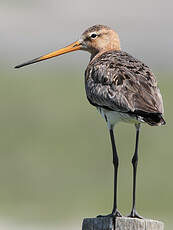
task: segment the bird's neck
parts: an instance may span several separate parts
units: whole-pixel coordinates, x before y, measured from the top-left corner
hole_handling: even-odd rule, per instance
[[[94,59],[102,54],[104,52],[92,52],[90,58],[90,62]]]
[[[107,46],[101,47],[101,46],[100,44],[100,49],[95,49],[91,51],[91,55],[90,60],[91,61],[102,54],[109,51],[113,50],[117,51],[121,50],[120,45],[119,39],[116,39],[114,40],[106,45]]]
[[[118,48],[120,49],[115,48],[117,49],[113,48],[109,48],[111,49],[104,49],[100,51],[95,53],[91,53],[90,60],[90,64],[92,62],[104,53],[106,52],[113,51],[119,51],[122,49]]]

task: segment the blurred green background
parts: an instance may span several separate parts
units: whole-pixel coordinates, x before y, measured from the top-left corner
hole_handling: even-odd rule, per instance
[[[27,69],[12,72],[1,72],[0,98],[1,110],[1,131],[0,190],[0,215],[32,222],[70,222],[75,219],[79,228],[82,218],[110,212],[112,207],[113,189],[113,175],[111,147],[108,133],[105,123],[95,109],[89,105],[85,96],[82,73],[73,71],[69,72],[65,70],[58,73],[53,70],[50,75],[48,70],[40,73],[34,66],[33,70]],[[165,100],[166,120],[168,124],[164,127],[154,127],[144,126],[141,131],[139,151],[139,164],[137,188],[137,208],[141,215],[151,218],[161,219],[169,225],[172,221],[172,196],[173,192],[172,175],[172,123],[171,119],[172,109],[171,103],[172,99],[172,79],[167,75],[159,75],[160,88]],[[132,167],[130,162],[134,150],[135,136],[135,128],[127,124],[119,124],[115,130],[120,160],[118,194],[119,208],[125,216],[130,211],[132,198]]]
[[[130,6],[121,4],[117,5],[112,0],[108,6],[96,1],[92,9],[90,0],[85,4],[86,8],[82,7],[79,1],[75,1],[74,12],[70,14],[72,8],[67,2],[50,0],[50,7],[47,1],[14,1],[14,5],[9,1],[1,1],[1,15],[2,19],[0,23],[2,33],[1,50],[2,54],[0,66],[0,171],[0,228],[7,230],[16,229],[43,229],[81,229],[81,222],[84,217],[93,217],[97,215],[110,213],[113,201],[113,178],[112,155],[108,131],[105,123],[96,110],[87,101],[84,88],[84,71],[89,59],[89,55],[78,52],[64,56],[18,70],[13,69],[14,65],[50,51],[50,48],[56,49],[76,40],[86,27],[98,23],[106,24],[118,29],[122,39],[122,48],[152,66],[157,77],[164,101],[166,126],[162,127],[150,127],[146,125],[141,129],[139,151],[139,165],[137,179],[137,210],[142,216],[164,221],[166,230],[171,230],[173,225],[173,201],[172,164],[173,160],[172,147],[172,88],[173,82],[172,75],[171,50],[169,45],[172,41],[171,36],[166,36],[166,42],[163,47],[163,35],[161,31],[170,31],[167,22],[171,22],[170,17],[166,10],[162,15],[158,14],[164,9],[161,1],[154,1],[150,4],[133,1]],[[120,161],[118,180],[118,206],[124,216],[130,213],[132,199],[132,170],[131,159],[134,151],[135,137],[135,128],[128,124],[118,124],[115,130],[115,134]],[[158,3],[156,8],[153,2]],[[95,15],[96,9],[100,12]],[[110,5],[115,7],[110,9]],[[52,13],[57,11],[57,15]]]

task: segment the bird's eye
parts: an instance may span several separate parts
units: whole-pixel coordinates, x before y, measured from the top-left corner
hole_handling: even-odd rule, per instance
[[[89,36],[92,38],[96,38],[97,36],[97,34],[95,33],[93,33]]]

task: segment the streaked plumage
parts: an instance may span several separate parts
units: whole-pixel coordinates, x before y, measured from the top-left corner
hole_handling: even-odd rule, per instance
[[[138,121],[144,121],[151,125],[157,125],[164,124],[164,121],[162,117],[163,111],[163,103],[159,88],[157,87],[157,83],[154,75],[151,71],[148,66],[137,60],[127,53],[122,51],[110,50],[112,51],[107,51],[96,57],[91,60],[86,70],[85,75],[85,85],[87,97],[90,103],[95,106],[102,108],[109,111],[115,111],[117,112],[126,113],[130,116]]]
[[[120,121],[134,123],[136,128],[136,138],[135,151],[132,159],[133,169],[133,199],[131,212],[129,217],[141,218],[136,211],[136,175],[138,159],[138,146],[140,123],[145,122],[153,126],[164,125],[163,113],[164,111],[162,97],[158,88],[156,79],[149,67],[125,52],[121,51],[119,38],[117,33],[108,26],[98,25],[88,28],[81,36],[79,40],[66,47],[17,66],[14,68],[19,68],[37,62],[77,50],[81,50],[88,51],[91,55],[90,61],[85,73],[85,84],[86,94],[89,102],[97,108],[106,121],[108,125],[111,140],[113,156],[114,174],[114,200],[112,213],[108,216],[116,217],[121,215],[117,208],[117,184],[118,162],[119,162],[115,142],[113,129],[116,123]]]

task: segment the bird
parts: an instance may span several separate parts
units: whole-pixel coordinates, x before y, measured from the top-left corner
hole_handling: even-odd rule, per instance
[[[138,162],[138,147],[141,124],[145,123],[151,126],[159,126],[167,124],[163,118],[164,110],[162,96],[158,87],[156,78],[151,69],[146,65],[126,52],[121,50],[119,37],[116,31],[111,28],[111,27],[103,25],[94,25],[85,30],[79,39],[66,47],[15,66],[15,68],[18,68],[38,62],[73,51],[82,50],[90,53],[90,58],[89,63],[85,71],[85,88],[87,99],[91,105],[95,106],[106,122],[109,132],[111,141],[113,157],[114,179],[113,208],[111,213],[104,216],[118,217],[122,216],[117,207],[117,180],[119,161],[114,134],[117,123],[121,122],[130,123],[136,127],[136,138],[134,154],[132,158],[133,174],[133,187],[132,208],[129,217],[134,218],[142,218],[136,210],[136,178]]]

